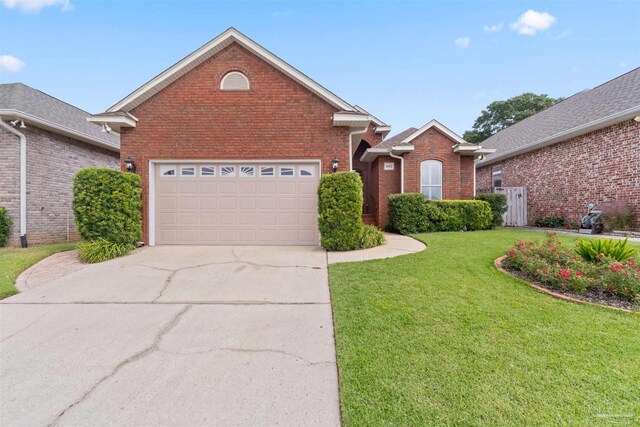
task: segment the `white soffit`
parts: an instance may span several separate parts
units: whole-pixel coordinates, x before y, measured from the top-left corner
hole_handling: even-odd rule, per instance
[[[355,111],[354,107],[298,70],[293,67],[234,28],[230,28],[149,81],[107,110],[107,112],[128,111],[144,102],[176,80],[234,42],[239,44],[250,51],[319,96],[329,103],[342,110]]]

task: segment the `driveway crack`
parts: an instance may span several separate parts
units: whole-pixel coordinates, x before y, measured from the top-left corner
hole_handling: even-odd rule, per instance
[[[161,342],[165,335],[171,331],[179,322],[181,318],[191,307],[191,305],[187,305],[169,320],[156,335],[154,340],[151,345],[129,357],[121,362],[108,374],[103,377],[86,391],[81,397],[63,410],[58,415],[48,426],[55,426],[60,420],[69,410],[85,401],[98,387],[106,381],[112,378],[124,367],[129,364],[139,360],[158,350]]]
[[[273,353],[280,354],[297,359],[308,365],[335,364],[335,361],[319,361],[315,362],[304,358],[296,354],[281,350],[271,349],[261,349],[239,348],[229,347],[219,348],[214,347],[203,350],[197,351],[172,351],[161,349],[157,351],[168,354],[183,355],[190,355],[207,354],[215,352],[227,352],[250,353]]]

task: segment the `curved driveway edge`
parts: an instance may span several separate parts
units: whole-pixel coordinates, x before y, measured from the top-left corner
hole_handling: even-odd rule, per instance
[[[426,245],[419,241],[410,237],[402,235],[389,233],[384,233],[387,241],[384,245],[377,247],[368,249],[340,252],[335,252],[331,251],[327,252],[328,264],[332,264],[344,262],[356,262],[370,260],[390,258],[408,254],[420,252],[426,249]]]

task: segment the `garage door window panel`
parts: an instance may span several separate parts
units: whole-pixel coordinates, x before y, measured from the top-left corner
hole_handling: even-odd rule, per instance
[[[216,171],[216,170],[215,166],[202,166],[200,171],[200,175],[203,177],[215,177]]]
[[[220,176],[223,177],[228,177],[226,178],[235,177],[236,175],[236,170],[235,166],[224,165],[226,166],[220,166]]]
[[[185,177],[191,177],[195,176],[196,167],[194,166],[181,166],[180,169],[180,176]]]
[[[280,166],[279,171],[279,176],[282,177],[295,177],[295,167],[293,166]]]
[[[172,177],[176,175],[176,166],[161,166],[160,169],[160,176],[163,177]]]

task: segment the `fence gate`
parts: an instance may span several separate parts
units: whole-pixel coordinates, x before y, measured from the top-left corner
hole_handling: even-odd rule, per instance
[[[527,206],[526,187],[496,187],[493,192],[506,195],[507,201],[508,210],[503,216],[504,226],[527,226]]]

